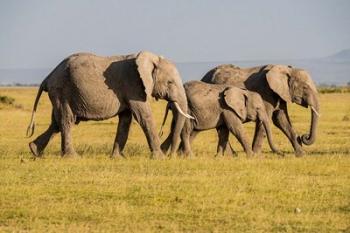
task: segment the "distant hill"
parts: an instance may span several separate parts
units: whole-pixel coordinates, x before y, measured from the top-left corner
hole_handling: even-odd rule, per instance
[[[324,58],[307,59],[289,60],[291,59],[277,60],[270,60],[228,61],[196,62],[177,63],[177,66],[184,81],[195,80],[201,79],[206,72],[218,65],[223,64],[234,64],[243,67],[257,66],[267,64],[283,64],[292,65],[296,67],[303,68],[309,71],[314,80],[317,84],[340,85],[344,85],[350,82],[350,49],[344,49],[344,50]],[[19,83],[22,84],[37,84],[41,83],[53,68],[43,68],[41,69],[0,69],[0,85],[13,84]]]
[[[350,61],[350,49],[345,49],[343,50],[342,50],[337,53],[332,55],[325,58],[326,60],[335,61]]]

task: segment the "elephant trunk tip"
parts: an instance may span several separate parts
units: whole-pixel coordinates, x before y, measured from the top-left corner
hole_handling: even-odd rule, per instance
[[[315,138],[313,138],[309,135],[307,134],[305,134],[301,136],[302,143],[305,145],[311,145],[315,142]]]

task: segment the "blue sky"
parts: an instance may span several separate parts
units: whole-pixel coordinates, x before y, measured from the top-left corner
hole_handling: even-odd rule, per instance
[[[242,1],[216,0],[179,0],[175,1],[159,0],[137,1],[130,0],[124,1],[54,0],[48,1],[36,0],[18,1],[20,0],[0,1],[0,68],[33,68],[52,67],[69,54],[81,51],[93,52],[102,55],[125,54],[132,53],[142,50],[149,50],[167,57],[177,62],[196,61],[221,61],[244,60],[310,58],[327,56],[340,50],[350,48],[350,0],[248,0]]]

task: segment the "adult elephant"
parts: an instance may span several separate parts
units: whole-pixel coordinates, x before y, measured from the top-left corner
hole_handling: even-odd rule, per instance
[[[310,145],[315,142],[317,132],[316,132],[319,115],[319,102],[315,85],[307,71],[289,66],[283,65],[267,65],[258,67],[246,68],[242,68],[232,65],[221,65],[209,71],[201,80],[208,83],[227,84],[246,88],[249,90],[259,93],[263,99],[267,113],[274,123],[288,138],[294,149],[296,156],[303,156],[302,144]],[[306,108],[310,106],[311,112],[311,125],[309,134],[305,134],[300,137],[296,134],[291,124],[287,109],[287,103],[295,103]],[[257,123],[253,143],[253,151],[259,153],[262,145],[262,140],[265,134],[263,127]]]
[[[176,103],[179,110],[176,116],[178,120],[172,142],[172,150],[176,151],[179,143],[181,130],[184,124],[187,110],[187,100],[180,76],[174,64],[168,60],[147,51],[143,51],[137,54],[107,57],[103,57],[87,53],[74,54],[63,60],[48,76],[41,84],[34,105],[31,122],[27,131],[28,137],[34,134],[34,117],[40,97],[43,91],[47,91],[53,107],[51,123],[48,129],[29,144],[31,152],[36,156],[40,156],[52,137],[59,132],[61,133],[61,143],[62,155],[76,155],[72,145],[71,130],[73,124],[77,124],[81,121],[94,120],[103,120],[119,115],[119,121],[112,156],[120,157],[127,140],[132,117],[141,125],[152,153],[156,157],[164,155],[160,149],[160,141],[156,131],[149,100],[153,97]]]

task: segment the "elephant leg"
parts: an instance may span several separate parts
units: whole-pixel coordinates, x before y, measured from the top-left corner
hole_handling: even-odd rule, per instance
[[[145,135],[150,149],[152,153],[152,157],[157,158],[162,158],[164,155],[160,148],[160,141],[158,135],[156,131],[155,123],[153,118],[150,105],[146,102],[134,101],[130,101],[130,105],[133,115],[136,120],[140,125]]]
[[[193,130],[190,135],[189,140],[189,141],[192,146],[192,143],[196,136],[198,135],[199,131],[197,131]]]
[[[182,149],[182,153],[187,156],[192,157],[191,143],[194,138],[195,137],[197,133],[195,133],[189,124],[189,122],[186,122],[183,129],[181,133]]]
[[[238,153],[237,152],[233,150],[229,143],[229,129],[225,126],[221,126],[216,129],[217,130],[218,138],[217,152],[216,156],[224,156],[225,152],[226,153],[231,156],[232,156]]]
[[[283,109],[281,109],[275,112],[274,113],[272,117],[274,125],[278,127],[288,138],[292,145],[294,149],[296,157],[297,156],[302,156],[304,153],[301,145],[299,144],[297,135],[294,130],[292,126],[287,112],[287,108],[286,107]]]
[[[112,157],[117,158],[124,155],[123,154],[122,152],[125,146],[127,139],[128,139],[129,131],[132,119],[132,115],[130,111],[127,110],[119,114],[119,119],[117,131],[112,152]]]
[[[74,116],[68,103],[63,102],[60,109],[57,112],[57,114],[55,110],[55,117],[57,122],[59,122],[59,126],[61,133],[61,144],[62,156],[66,156],[73,157],[77,154],[76,153],[73,147],[72,140],[71,130],[73,125],[74,125],[75,119],[74,121]]]
[[[254,153],[259,154],[261,153],[261,150],[264,138],[266,137],[266,133],[264,128],[261,122],[260,121],[256,121],[255,133],[254,134],[252,146]]]
[[[51,139],[59,132],[59,128],[54,116],[53,112],[52,111],[51,123],[47,130],[42,134],[38,136],[35,140],[29,143],[29,146],[32,153],[36,156],[41,156],[44,150],[48,144]]]
[[[235,118],[231,117],[230,120],[225,120],[227,127],[233,135],[237,138],[239,142],[242,146],[247,156],[251,156],[253,153],[249,143],[248,140],[247,136],[244,129],[243,125],[241,121]],[[231,120],[234,119],[236,120]]]
[[[189,140],[190,145],[192,145],[192,143],[195,137],[198,135],[199,131],[196,131],[194,130],[190,133]],[[179,153],[184,153],[184,145],[182,139],[179,147],[178,152]]]

